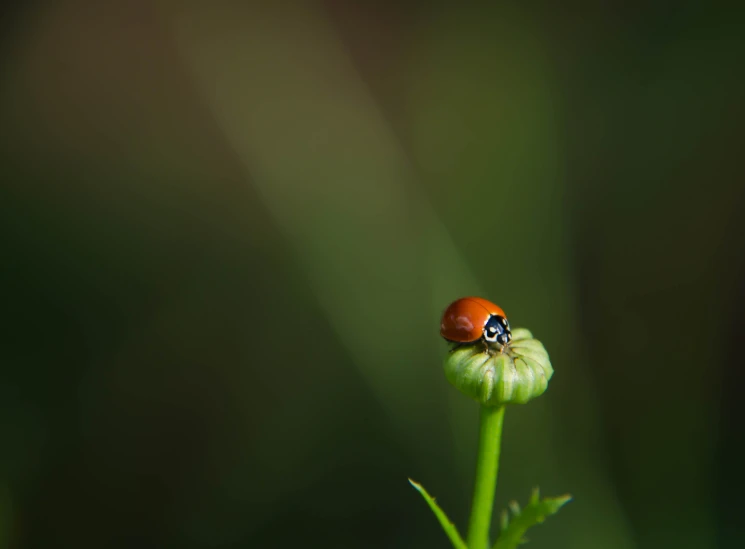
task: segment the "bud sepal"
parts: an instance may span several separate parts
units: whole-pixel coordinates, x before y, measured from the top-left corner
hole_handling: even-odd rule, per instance
[[[449,382],[464,394],[486,406],[501,406],[507,404],[524,404],[544,393],[553,374],[553,370],[546,350],[542,343],[533,337],[530,331],[524,328],[518,328],[512,331],[513,336],[512,341],[504,346],[487,344],[483,342],[466,345],[459,345],[448,352],[444,363],[445,375]]]

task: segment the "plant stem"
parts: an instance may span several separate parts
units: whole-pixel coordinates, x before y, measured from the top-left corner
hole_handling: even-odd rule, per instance
[[[489,533],[498,471],[502,429],[505,406],[491,407],[482,405],[480,415],[480,432],[475,483],[467,542],[468,549],[489,549]]]

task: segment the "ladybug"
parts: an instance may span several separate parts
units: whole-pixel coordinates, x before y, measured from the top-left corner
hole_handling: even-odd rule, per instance
[[[488,343],[496,343],[505,345],[512,340],[511,330],[504,311],[498,306],[485,299],[477,297],[465,297],[455,301],[448,306],[442,316],[440,333],[443,338],[458,345],[474,343],[483,341],[488,348]]]

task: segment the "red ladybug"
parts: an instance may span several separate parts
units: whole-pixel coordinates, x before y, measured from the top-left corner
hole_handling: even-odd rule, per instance
[[[486,342],[498,343],[505,346],[512,338],[510,327],[505,314],[501,308],[487,300],[477,297],[466,297],[457,300],[450,304],[443,314],[440,333],[442,337],[448,341],[460,344],[474,343],[482,340]]]

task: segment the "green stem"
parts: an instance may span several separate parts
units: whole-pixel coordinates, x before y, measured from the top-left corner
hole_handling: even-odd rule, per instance
[[[468,549],[489,549],[489,533],[498,471],[502,429],[505,406],[491,407],[482,405],[481,410],[479,444],[474,492],[473,496],[467,543]]]

